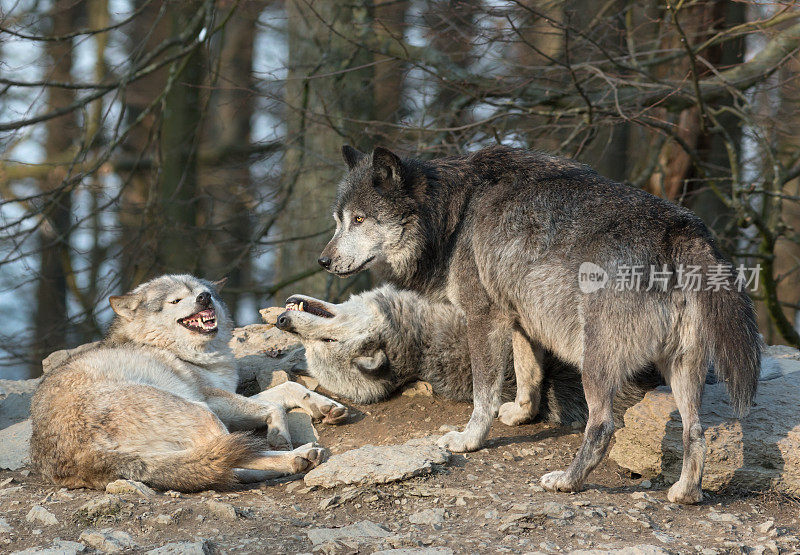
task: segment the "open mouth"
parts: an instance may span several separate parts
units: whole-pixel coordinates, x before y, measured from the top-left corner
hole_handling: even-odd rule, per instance
[[[322,304],[306,298],[294,297],[290,297],[286,302],[285,306],[286,310],[306,312],[306,313],[325,318],[334,318],[333,314],[324,308]]]
[[[208,308],[186,317],[177,320],[179,324],[193,332],[208,334],[216,333],[218,329],[217,324],[216,311],[212,308]]]

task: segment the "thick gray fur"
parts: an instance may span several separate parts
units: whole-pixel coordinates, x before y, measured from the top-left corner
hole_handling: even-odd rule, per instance
[[[540,355],[546,349],[581,370],[589,416],[582,445],[566,472],[552,472],[542,477],[542,484],[551,490],[576,491],[603,457],[613,431],[613,395],[641,368],[653,364],[671,386],[684,424],[684,465],[682,475],[667,496],[673,501],[696,503],[703,497],[700,487],[705,449],[698,413],[706,371],[712,361],[718,376],[727,383],[733,408],[743,415],[755,396],[760,360],[759,338],[752,303],[745,293],[736,291],[733,276],[724,283],[728,291],[688,290],[676,287],[676,269],[696,265],[706,277],[718,266],[731,269],[703,222],[688,210],[640,190],[610,181],[583,164],[542,153],[504,147],[486,148],[467,155],[429,161],[402,159],[380,146],[370,155],[345,147],[345,159],[350,169],[340,185],[335,208],[336,232],[321,255],[321,265],[343,277],[371,267],[393,284],[421,292],[431,300],[448,300],[464,311],[473,376],[475,409],[464,431],[446,434],[439,443],[457,452],[477,449],[484,443],[497,407],[504,422],[522,422],[538,410],[542,379]],[[613,285],[624,266],[665,267],[673,273],[666,288],[648,287],[647,278],[637,292],[607,287],[583,294],[578,285],[579,266],[588,261],[606,270]],[[500,406],[500,383],[509,337],[513,340],[517,393],[515,401]]]

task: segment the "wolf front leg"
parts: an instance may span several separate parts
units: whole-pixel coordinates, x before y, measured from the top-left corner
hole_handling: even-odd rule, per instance
[[[298,383],[289,381],[266,390],[250,398],[251,400],[276,404],[287,410],[299,408],[311,415],[313,419],[322,421],[327,424],[340,424],[345,422],[349,415],[347,407],[333,400],[312,391]]]
[[[291,449],[292,445],[289,430],[286,412],[280,405],[263,401],[254,401],[246,397],[217,388],[205,388],[203,392],[208,406],[230,430],[254,430],[268,428],[267,438],[270,444],[279,448]]]
[[[470,419],[463,432],[450,432],[439,439],[438,445],[454,452],[474,451],[482,446],[488,434],[493,420],[499,407],[501,390],[504,377],[505,366],[509,353],[511,328],[507,321],[492,311],[488,311],[467,316],[468,340],[473,376],[473,398],[474,408]]]
[[[502,404],[499,410],[499,418],[505,425],[514,426],[528,422],[534,418],[539,410],[543,377],[543,365],[542,361],[544,350],[538,343],[533,343],[521,329],[515,328],[512,335],[514,368],[516,380],[516,396],[515,401]]]

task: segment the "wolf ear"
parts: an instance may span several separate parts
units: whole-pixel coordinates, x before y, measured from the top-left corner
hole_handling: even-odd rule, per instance
[[[114,312],[121,317],[127,320],[132,320],[135,312],[142,300],[140,296],[131,294],[125,294],[127,295],[115,296],[111,296],[109,299],[110,304]]]
[[[211,283],[217,293],[219,293],[223,288],[227,282],[228,281],[228,277],[226,276],[217,281]]]
[[[342,148],[342,153],[344,160],[347,164],[348,168],[352,170],[358,163],[362,159],[366,156],[366,154],[348,145],[344,145]]]
[[[373,168],[375,176],[375,183],[378,187],[387,182],[398,183],[400,179],[401,161],[399,157],[389,150],[383,147],[376,147],[373,152],[372,156]]]
[[[388,359],[384,350],[381,349],[371,356],[361,356],[353,358],[352,362],[356,369],[363,373],[370,374],[376,374],[382,371],[388,367]]]

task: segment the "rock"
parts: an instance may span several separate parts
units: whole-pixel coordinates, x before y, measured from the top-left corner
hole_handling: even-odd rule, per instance
[[[311,391],[316,391],[319,386],[319,382],[317,379],[310,376],[299,375],[294,377],[294,381],[299,383]]]
[[[206,504],[211,514],[223,520],[231,521],[235,521],[237,517],[236,509],[230,504],[213,500],[208,500]]]
[[[56,351],[52,353],[42,361],[42,369],[45,374],[66,362],[71,358],[77,355],[100,345],[101,341],[97,341],[81,345],[75,348]]]
[[[390,536],[390,532],[381,526],[373,522],[365,520],[360,522],[339,528],[316,528],[307,531],[307,536],[314,546],[328,542],[331,542],[342,539],[359,539],[382,538]]]
[[[124,479],[120,479],[107,484],[105,491],[111,494],[133,494],[142,497],[149,497],[154,496],[156,492],[151,488],[141,482]]]
[[[12,555],[75,555],[79,553],[83,553],[87,550],[86,546],[81,543],[71,541],[56,539],[51,546],[30,548],[25,550],[12,553]]]
[[[200,540],[192,542],[186,541],[169,543],[146,552],[147,555],[206,555],[211,553],[207,540]]]
[[[36,523],[48,526],[59,524],[57,518],[49,511],[43,507],[35,504],[26,515],[26,520],[30,523]]]
[[[17,470],[23,467],[29,463],[29,449],[30,439],[32,432],[31,423],[29,419],[12,425],[0,430],[0,443],[3,447],[0,450],[0,469],[13,470]]]
[[[634,546],[620,548],[608,549],[577,550],[569,552],[573,555],[669,555],[669,551],[657,546],[643,544]]]
[[[286,308],[284,307],[275,306],[262,309],[259,312],[264,322],[269,325],[275,325],[277,321],[279,315],[286,311]]]
[[[774,527],[774,520],[767,520],[756,527],[757,532],[761,534],[768,534]]]
[[[416,476],[430,473],[435,465],[445,464],[449,462],[450,452],[434,444],[434,438],[426,438],[422,440],[413,440],[401,445],[379,446],[368,445],[333,456],[325,463],[311,470],[304,478],[306,486],[321,486],[327,488],[348,484],[385,483],[403,480]]]
[[[10,533],[14,529],[10,526],[5,518],[0,517],[0,534]]]
[[[429,382],[423,381],[415,381],[405,387],[402,392],[403,396],[413,397],[418,395],[427,396],[429,397],[433,395],[433,390],[432,386]]]
[[[89,546],[100,551],[111,553],[119,552],[123,550],[136,547],[136,543],[133,540],[130,535],[122,531],[118,531],[109,529],[101,530],[86,530],[81,533],[79,540]]]
[[[6,428],[14,424],[20,423],[29,417],[30,405],[31,399],[40,379],[34,379],[30,380],[0,380],[0,429]]]
[[[403,548],[383,550],[373,552],[372,555],[451,555],[455,552],[449,548],[428,547],[426,548]]]
[[[292,442],[294,446],[304,445],[311,442],[317,442],[319,437],[313,425],[311,416],[300,409],[294,409],[287,414],[287,421]]]
[[[170,525],[174,523],[174,519],[171,515],[163,514],[159,514],[155,519],[158,524],[165,525]]]
[[[754,409],[741,421],[734,417],[723,382],[706,385],[700,414],[707,445],[707,452],[702,487],[715,492],[730,486],[742,489],[759,490],[772,489],[795,496],[800,494],[800,406],[796,401],[800,396],[800,361],[785,356],[775,359],[780,369],[780,376],[759,383]],[[660,476],[669,483],[676,481],[680,474],[682,457],[682,425],[670,388],[660,387],[647,393],[644,399],[625,412],[625,427],[617,431],[610,458],[622,467],[648,478]]]
[[[123,505],[122,500],[115,496],[111,495],[105,495],[102,497],[96,498],[89,501],[78,509],[78,514],[84,516],[89,519],[94,519],[100,516],[107,515],[113,515],[119,512]]]
[[[430,525],[437,525],[443,523],[445,519],[445,509],[441,508],[434,508],[430,509],[426,509],[415,513],[409,516],[409,522],[413,524]]]

